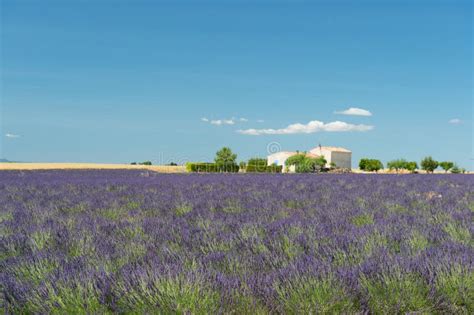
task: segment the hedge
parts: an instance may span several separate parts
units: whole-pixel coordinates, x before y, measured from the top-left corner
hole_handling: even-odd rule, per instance
[[[283,166],[275,165],[266,166],[262,167],[261,165],[248,165],[246,169],[246,172],[251,173],[281,173],[282,171]]]
[[[236,164],[206,163],[187,163],[186,166],[186,170],[189,172],[203,172],[207,173],[226,172],[235,173],[239,171],[239,166]]]
[[[246,171],[249,172],[267,172],[267,159],[265,158],[252,158],[248,160],[247,165]]]

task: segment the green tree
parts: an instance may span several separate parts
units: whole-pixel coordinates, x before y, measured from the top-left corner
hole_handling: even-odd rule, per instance
[[[369,160],[368,158],[362,158],[359,163],[359,169],[362,170],[366,170]]]
[[[439,166],[444,169],[446,173],[451,169],[454,167],[454,163],[449,161],[444,161],[439,163]]]
[[[381,169],[383,169],[383,163],[379,160],[375,159],[371,159],[370,161],[369,159],[369,163],[367,167],[367,170],[372,172],[373,171],[377,172]]]
[[[421,161],[421,165],[422,169],[426,171],[428,173],[433,173],[436,168],[438,167],[439,163],[430,156],[427,157],[426,157]]]
[[[383,165],[381,161],[376,159],[374,159],[362,158],[359,163],[359,167],[361,170],[373,172],[372,171],[378,172],[381,169],[383,169]]]
[[[462,168],[461,170],[457,165],[454,165],[451,169],[451,173],[456,174],[458,174],[462,172]]]
[[[395,169],[398,174],[399,170],[406,169],[407,169],[407,164],[408,162],[404,159],[398,159],[396,160],[389,161],[387,164],[387,167],[391,170]]]
[[[325,157],[310,158],[312,157],[305,157],[301,163],[297,165],[296,166],[296,172],[299,173],[310,173],[319,172],[323,170],[327,162],[324,158]]]
[[[314,158],[312,159],[315,166],[318,171],[320,171],[324,169],[327,163],[327,160],[323,157],[325,156],[319,156],[321,157]],[[336,167],[336,165],[335,163],[331,163],[335,165],[333,166]]]
[[[284,162],[287,167],[294,165],[296,173],[306,173],[319,172],[323,170],[327,162],[324,157],[311,158],[305,155],[307,154],[297,154],[290,157]]]
[[[295,165],[295,167],[303,163],[307,155],[298,153],[298,154],[291,156],[285,161],[285,166],[290,166]]]
[[[411,172],[414,173],[418,167],[417,163],[414,161],[410,162],[407,162],[406,165],[406,169]]]
[[[218,164],[236,164],[237,156],[237,155],[233,153],[231,149],[228,147],[224,147],[217,152],[216,151],[215,163]]]

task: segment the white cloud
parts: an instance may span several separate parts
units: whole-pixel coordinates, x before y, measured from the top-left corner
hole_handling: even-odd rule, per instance
[[[256,121],[258,122],[256,123],[262,123],[265,121],[261,119],[260,119]]]
[[[354,131],[361,132],[372,130],[374,126],[360,124],[358,125],[350,124],[345,122],[337,121],[332,122],[328,123],[324,123],[320,121],[315,120],[305,124],[298,123],[289,125],[285,128],[279,129],[254,129],[238,130],[237,132],[241,134],[248,135],[275,135],[298,134],[309,134],[319,132],[350,132]]]
[[[352,107],[342,111],[337,111],[334,113],[339,114],[345,115],[362,116],[372,116],[372,113],[369,111],[364,109]]]
[[[462,120],[457,118],[454,118],[448,121],[450,124],[461,124],[462,122]]]
[[[217,120],[211,120],[210,123],[214,125],[234,125],[235,123],[236,122],[232,119],[221,119]]]
[[[229,119],[216,119],[212,120],[205,117],[204,117],[200,119],[202,120],[201,121],[212,124],[213,125],[221,126],[222,125],[234,125],[237,123],[244,123],[249,121],[248,119],[243,117],[239,118],[233,117]]]
[[[18,135],[10,133],[6,133],[5,136],[5,137],[10,138],[20,138],[21,136],[22,135]]]

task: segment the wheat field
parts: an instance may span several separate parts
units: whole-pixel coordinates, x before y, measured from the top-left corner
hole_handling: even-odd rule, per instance
[[[140,169],[153,171],[161,173],[181,173],[186,172],[185,166],[181,166],[147,165],[112,164],[86,163],[0,163],[0,170],[41,170],[64,169]]]

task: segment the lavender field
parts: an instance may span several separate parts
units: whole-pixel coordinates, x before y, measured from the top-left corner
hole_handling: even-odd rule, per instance
[[[474,177],[469,175],[173,175],[141,171],[104,171],[5,171],[0,173],[0,302],[6,313],[103,314],[109,313],[130,314],[270,314],[318,313],[323,314],[355,313],[388,314],[415,312],[422,314],[474,314]]]

